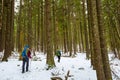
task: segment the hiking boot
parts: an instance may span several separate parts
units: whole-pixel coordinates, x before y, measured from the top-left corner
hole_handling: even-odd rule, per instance
[[[23,70],[22,73],[25,73]]]
[[[28,72],[28,70],[25,71]]]

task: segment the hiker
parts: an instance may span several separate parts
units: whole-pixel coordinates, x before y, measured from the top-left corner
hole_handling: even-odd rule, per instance
[[[58,61],[59,63],[61,58],[61,54],[60,50],[57,49],[56,54],[56,56],[58,57]]]
[[[24,73],[25,71],[25,63],[26,65],[26,73],[27,71],[28,73],[29,62],[29,58],[31,58],[31,54],[30,49],[28,45],[27,44],[24,48],[24,49],[22,53],[23,64],[22,65],[22,73]]]

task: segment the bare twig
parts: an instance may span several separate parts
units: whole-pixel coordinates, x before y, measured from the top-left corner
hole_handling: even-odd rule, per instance
[[[65,75],[65,80],[69,80],[68,79],[70,73],[70,70],[68,70],[66,77]]]
[[[111,67],[111,71],[115,77],[116,78],[119,80],[120,80],[120,77],[113,71],[116,71],[112,68]]]

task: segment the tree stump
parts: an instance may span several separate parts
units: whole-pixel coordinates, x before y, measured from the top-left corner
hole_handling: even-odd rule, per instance
[[[51,77],[51,80],[64,80],[62,78],[58,77]]]

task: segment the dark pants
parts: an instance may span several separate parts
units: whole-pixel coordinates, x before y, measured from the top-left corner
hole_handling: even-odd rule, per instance
[[[22,71],[23,74],[25,71],[25,63],[26,65],[26,71],[28,71],[29,63],[29,59],[27,59],[23,58]]]
[[[60,60],[61,56],[58,56],[58,62],[60,62]]]

